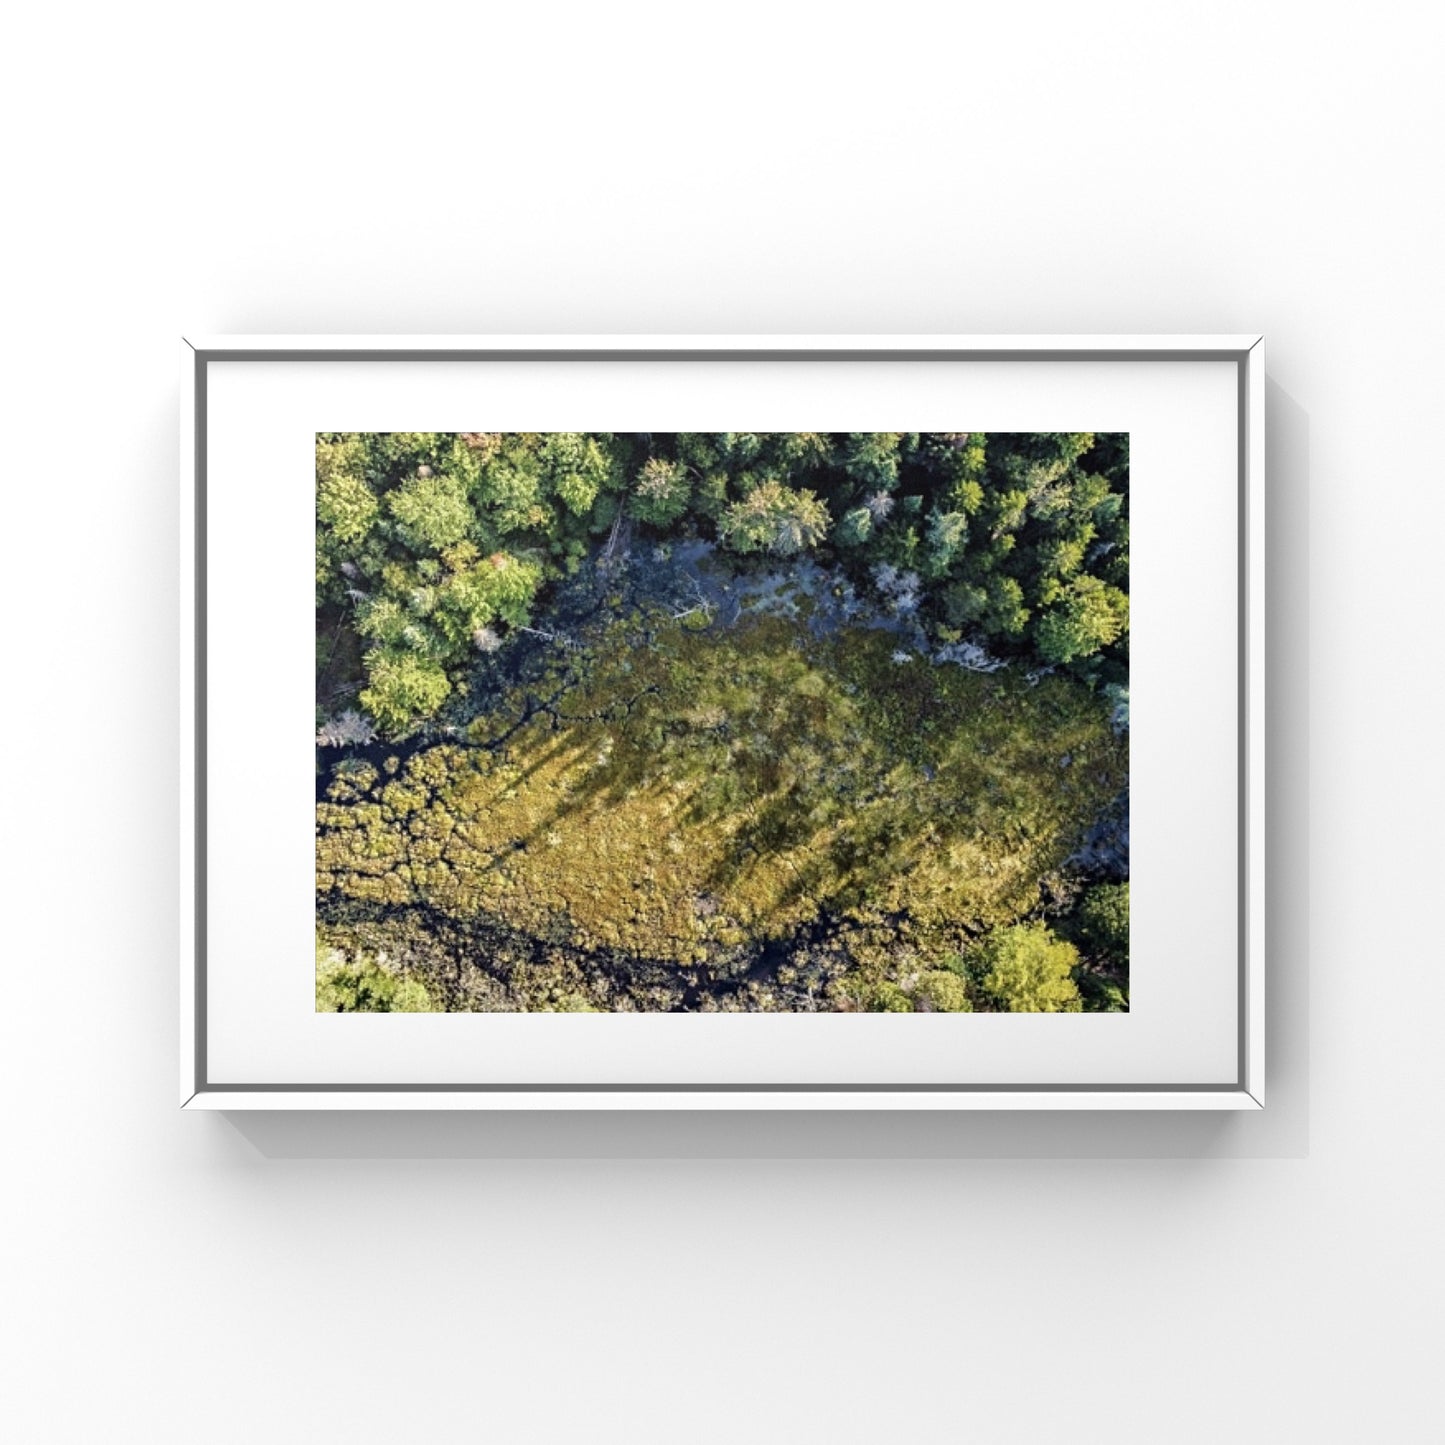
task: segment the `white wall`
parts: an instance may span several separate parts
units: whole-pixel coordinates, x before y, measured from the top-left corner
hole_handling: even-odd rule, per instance
[[[1159,4],[821,7],[291,4],[26,7],[7,23],[3,512],[4,1003],[0,1055],[6,1089],[0,1432],[30,1441],[1421,1441],[1438,1431],[1441,945],[1431,904],[1439,866],[1438,628],[1440,339],[1439,10],[1425,5]],[[1270,341],[1273,707],[1271,1108],[1262,1116],[521,1118],[182,1116],[174,1107],[176,338],[182,331],[1254,331]]]

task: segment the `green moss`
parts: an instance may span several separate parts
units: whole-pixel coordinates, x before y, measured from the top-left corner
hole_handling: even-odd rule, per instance
[[[1079,956],[1073,945],[1058,938],[1041,921],[995,930],[979,949],[980,965],[988,969],[982,986],[1010,1012],[1080,1012],[1083,1004],[1073,974]]]

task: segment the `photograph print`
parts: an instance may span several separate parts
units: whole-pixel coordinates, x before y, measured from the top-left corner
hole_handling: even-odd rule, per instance
[[[1129,435],[1121,433],[473,433],[319,433],[316,438],[316,1010],[330,1012],[1123,1012],[1129,1008]]]

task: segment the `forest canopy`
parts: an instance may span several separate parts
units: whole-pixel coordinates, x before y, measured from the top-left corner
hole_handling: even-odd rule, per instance
[[[1125,434],[689,433],[666,434],[490,433],[326,434],[317,437],[317,597],[319,626],[354,633],[365,680],[357,701],[383,737],[401,737],[437,715],[474,658],[529,621],[547,584],[572,572],[625,528],[654,539],[685,534],[708,538],[735,554],[825,559],[898,612],[913,614],[935,642],[974,642],[1000,658],[1066,669],[1094,686],[1127,685],[1128,589],[1128,438]]]

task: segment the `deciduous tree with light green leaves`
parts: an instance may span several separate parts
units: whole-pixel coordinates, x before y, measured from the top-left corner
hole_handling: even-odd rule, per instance
[[[1041,657],[1050,664],[1064,664],[1095,653],[1121,636],[1128,624],[1128,597],[1093,575],[1075,577],[1064,589],[1059,601],[1038,618],[1035,627],[1035,638]]]
[[[617,467],[599,438],[577,433],[550,433],[540,443],[539,456],[553,492],[573,515],[583,518],[590,512],[600,492],[613,481]]]
[[[827,507],[813,492],[795,490],[770,480],[761,484],[746,497],[729,508],[719,524],[720,536],[727,545],[739,552],[763,551],[782,556],[793,555],[815,546],[826,535],[830,519]]]
[[[415,552],[438,552],[467,538],[472,529],[474,518],[464,487],[455,478],[429,474],[412,477],[388,496],[388,505],[400,538]]]
[[[1079,1012],[1083,1003],[1071,972],[1080,959],[1073,945],[1056,937],[1046,925],[1038,922],[1013,925],[993,931],[979,949],[979,961],[984,971],[982,987],[1009,1012]]]
[[[362,476],[342,469],[318,479],[317,515],[334,540],[350,548],[365,540],[378,519],[380,508],[377,498]]]
[[[687,509],[691,489],[686,469],[682,463],[655,456],[648,458],[641,468],[633,487],[630,505],[633,515],[649,525],[663,527],[677,520]]]
[[[971,1012],[973,1008],[964,980],[955,973],[947,970],[932,970],[922,974],[915,991],[916,1007],[923,1011],[950,1012]]]
[[[396,648],[383,648],[366,653],[367,685],[360,693],[360,702],[388,736],[401,736],[417,724],[433,716],[450,693],[451,686],[444,668],[437,662],[416,653]]]

